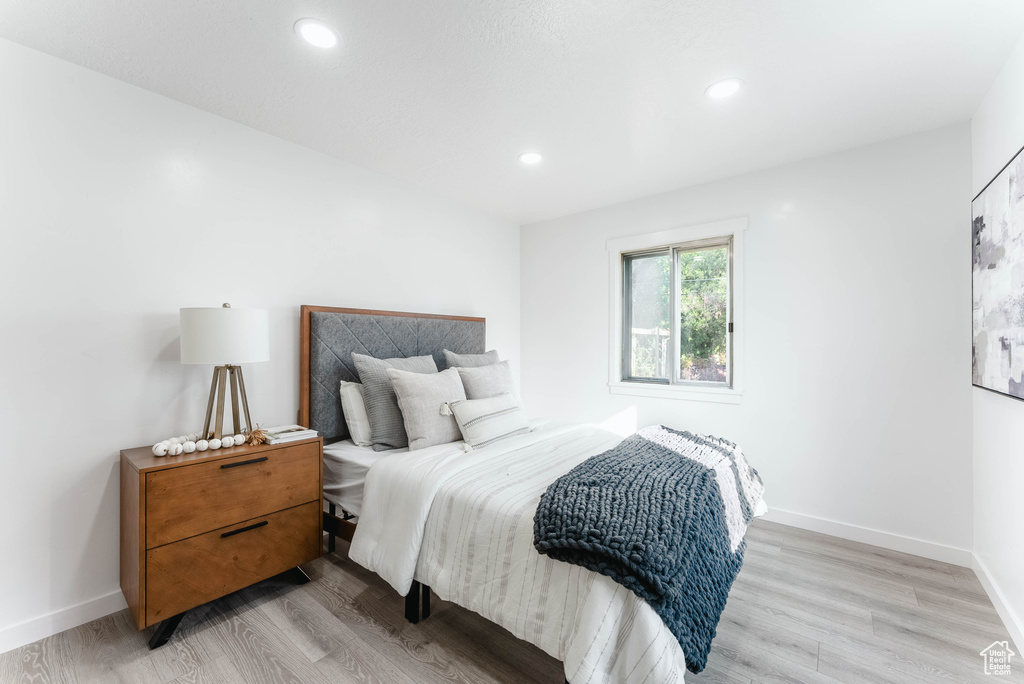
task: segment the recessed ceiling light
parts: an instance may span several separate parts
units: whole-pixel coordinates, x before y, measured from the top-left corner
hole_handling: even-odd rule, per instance
[[[324,48],[330,48],[335,46],[338,42],[338,36],[334,31],[322,22],[318,20],[310,18],[304,18],[297,21],[294,26],[295,32],[309,43],[317,47]]]
[[[705,94],[710,98],[715,99],[725,98],[733,95],[739,91],[742,85],[742,80],[735,78],[728,78],[712,84],[705,90]]]
[[[524,152],[518,157],[521,162],[528,165],[532,165],[541,162],[543,158],[541,154],[537,152]]]

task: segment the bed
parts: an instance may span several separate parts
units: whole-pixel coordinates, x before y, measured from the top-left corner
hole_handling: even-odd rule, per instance
[[[325,444],[323,451],[323,483],[323,498],[331,505],[354,518],[361,514],[365,480],[371,466],[381,459],[396,452],[408,452],[407,448],[388,452],[375,452],[371,448],[354,444],[350,438]]]
[[[484,320],[304,306],[302,310],[302,406],[299,419],[325,436],[325,531],[331,534],[350,540],[349,558],[382,576],[406,601],[406,615],[412,622],[429,616],[429,592],[478,613],[565,663],[565,680],[574,684],[665,684],[682,681],[687,666],[681,645],[657,613],[634,593],[604,575],[539,554],[534,548],[534,514],[543,492],[555,479],[589,458],[618,444],[622,437],[593,426],[534,421],[530,433],[506,439],[478,451],[466,450],[460,441],[421,449],[377,452],[348,443],[336,387],[356,375],[347,360],[353,350],[380,358],[433,354],[443,366],[442,349],[471,354],[484,352]]]
[[[300,405],[297,423],[316,429],[324,439],[324,498],[328,509],[324,514],[324,530],[329,536],[328,550],[334,552],[336,536],[351,542],[360,508],[366,474],[371,465],[389,452],[375,452],[352,443],[344,420],[338,388],[341,381],[359,381],[351,356],[353,351],[378,358],[409,357],[430,354],[439,368],[444,368],[443,349],[465,354],[483,353],[487,326],[484,318],[303,305],[300,309]]]

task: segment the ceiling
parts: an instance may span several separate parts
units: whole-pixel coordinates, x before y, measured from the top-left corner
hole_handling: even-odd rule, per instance
[[[491,0],[235,0],[0,0],[0,36],[294,142],[425,188],[497,216],[528,223],[967,120],[972,115],[1024,29],[1024,3],[1019,0]],[[323,19],[338,30],[343,44],[325,52],[301,42],[291,28],[297,19],[309,16]],[[728,76],[744,79],[744,89],[732,99],[710,100],[702,94],[707,85]],[[524,167],[516,156],[527,149],[544,153],[543,163]]]

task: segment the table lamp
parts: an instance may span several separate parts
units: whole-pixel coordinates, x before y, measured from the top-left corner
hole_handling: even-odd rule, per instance
[[[234,434],[243,433],[239,418],[240,398],[245,420],[245,435],[252,430],[242,370],[239,364],[269,361],[269,335],[268,312],[262,309],[235,309],[225,302],[221,308],[180,308],[180,347],[182,364],[213,364],[214,368],[202,439],[210,438],[210,428],[216,398],[216,416],[212,438],[222,439],[227,382],[230,377]]]

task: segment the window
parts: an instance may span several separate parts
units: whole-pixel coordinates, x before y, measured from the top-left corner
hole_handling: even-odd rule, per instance
[[[747,224],[743,218],[608,241],[612,283],[610,378],[609,385],[611,393],[733,403],[740,402],[740,372],[742,368],[742,238]]]
[[[730,271],[732,240],[728,238],[690,242],[622,256],[624,293],[623,380],[666,384],[683,383],[705,383],[730,387]]]

